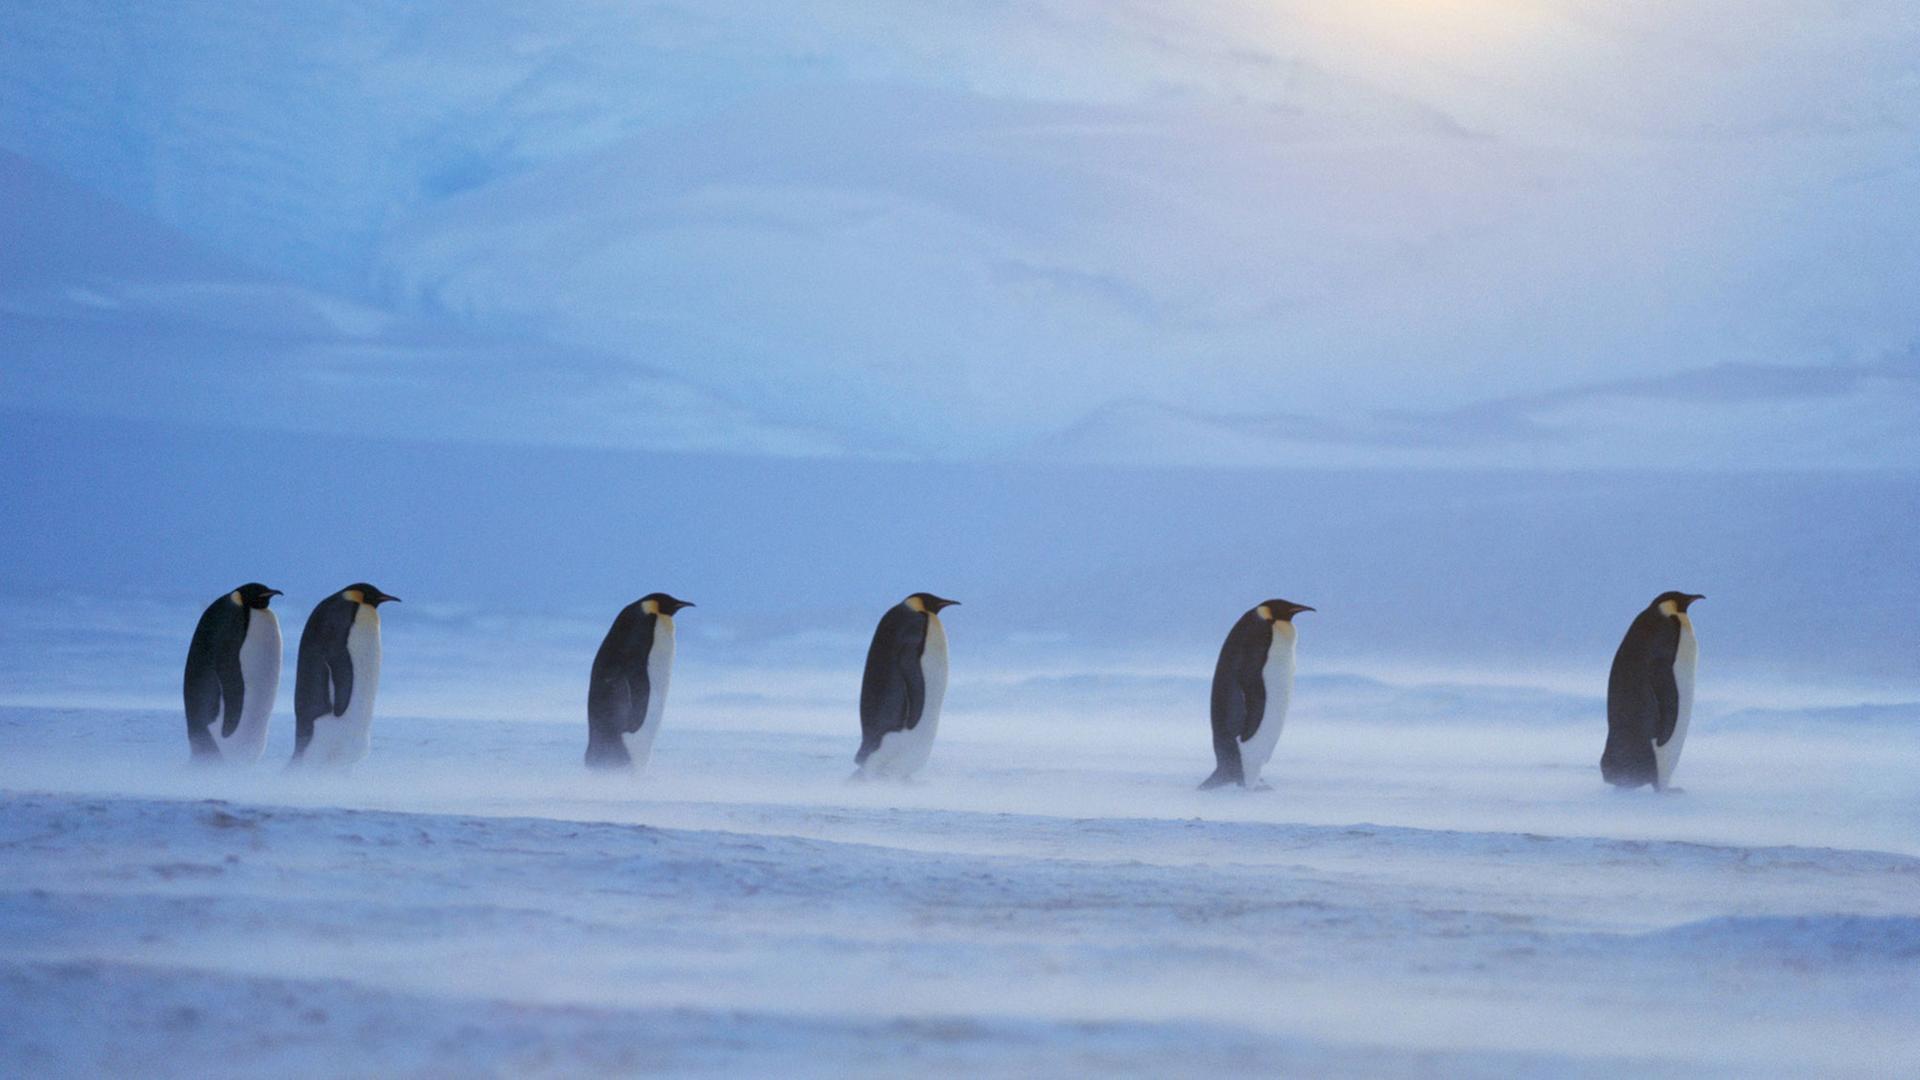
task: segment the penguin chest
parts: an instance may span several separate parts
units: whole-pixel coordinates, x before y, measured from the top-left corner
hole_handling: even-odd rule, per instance
[[[324,763],[350,765],[363,759],[368,751],[370,723],[380,675],[381,659],[380,622],[376,611],[371,605],[361,605],[347,638],[347,651],[353,665],[353,683],[350,698],[344,711],[338,716],[324,715],[316,719],[309,754]]]
[[[657,620],[653,643],[646,660],[649,689],[644,720],[638,731],[621,736],[632,760],[632,766],[636,771],[644,768],[649,760],[652,746],[662,722],[675,652],[675,633],[671,617],[661,616]]]
[[[1654,747],[1658,787],[1665,788],[1680,756],[1687,733],[1693,704],[1698,654],[1697,641],[1689,618],[1682,612],[1678,617],[1681,631],[1673,667],[1673,671],[1677,694],[1677,710],[1675,727],[1671,738],[1663,745],[1657,743]]]
[[[248,629],[238,654],[244,690],[240,718],[231,736],[224,735],[225,717],[209,727],[209,732],[218,746],[224,760],[248,763],[258,760],[264,750],[268,724],[276,698],[282,662],[283,644],[277,616],[268,608],[249,612]]]
[[[929,759],[937,728],[948,679],[948,644],[944,629],[937,615],[928,616],[928,633],[921,659],[921,668],[925,694],[922,713],[914,728],[886,733],[867,763],[867,771],[880,775],[905,778],[918,771]]]
[[[1247,783],[1251,784],[1258,780],[1261,771],[1271,758],[1281,734],[1290,701],[1295,659],[1295,631],[1290,622],[1274,622],[1273,637],[1266,662],[1262,670],[1262,679],[1266,693],[1265,709],[1257,731],[1241,745],[1242,769]]]

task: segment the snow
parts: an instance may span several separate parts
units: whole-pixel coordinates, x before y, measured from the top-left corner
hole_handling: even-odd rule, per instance
[[[1304,681],[1263,794],[1194,792],[1211,765],[1200,706],[1113,719],[956,702],[923,783],[847,785],[856,732],[850,714],[742,713],[686,677],[646,777],[608,781],[580,768],[584,723],[379,716],[372,755],[351,777],[327,781],[279,772],[292,725],[281,715],[263,768],[230,772],[187,768],[178,718],[166,709],[0,709],[0,1073],[48,1076],[131,1070],[174,1075],[536,1073],[800,1074],[1295,1071],[1324,1075],[1887,1075],[1920,1060],[1920,791],[1920,706],[1862,710],[1852,724],[1801,725],[1703,720],[1679,772],[1686,795],[1615,794],[1598,781],[1599,712],[1497,720],[1510,693],[1474,686],[1376,688],[1354,680]]]

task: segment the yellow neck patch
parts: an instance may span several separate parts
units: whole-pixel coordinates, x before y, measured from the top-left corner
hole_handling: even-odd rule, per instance
[[[1259,616],[1263,619],[1269,621],[1274,621],[1274,616],[1269,606],[1264,604],[1256,609]]]
[[[343,590],[342,597],[356,604],[365,603],[365,597],[361,590],[353,589]]]
[[[651,615],[660,615],[659,604],[657,600],[649,599],[642,602],[642,608],[644,613]]]
[[[905,604],[913,611],[920,613],[927,613],[927,609],[919,596],[911,596],[906,599]]]
[[[243,605],[244,603],[240,592],[236,590],[229,594],[228,598],[234,605]]]

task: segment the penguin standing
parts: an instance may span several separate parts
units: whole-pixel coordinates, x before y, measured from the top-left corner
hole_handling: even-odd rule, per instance
[[[182,682],[188,735],[193,761],[252,763],[263,754],[269,720],[277,693],[284,646],[276,614],[269,609],[270,598],[283,593],[258,583],[248,583],[215,600],[200,617],[190,643]]]
[[[1608,735],[1601,761],[1603,779],[1619,788],[1634,788],[1649,784],[1662,791],[1670,790],[1670,779],[1683,747],[1692,708],[1698,649],[1688,608],[1704,595],[1669,591],[1661,594],[1632,621],[1616,653],[1610,670],[1607,701]]]
[[[597,652],[591,668],[588,702],[589,740],[584,761],[589,768],[644,770],[661,723],[675,649],[675,618],[676,612],[696,605],[656,591],[627,606],[618,614]]]
[[[291,765],[308,761],[323,765],[347,767],[361,760],[368,751],[368,734],[381,663],[379,604],[398,600],[370,584],[357,583],[317,603],[307,620],[298,649],[295,693],[296,743]]]
[[[1211,692],[1211,719],[1217,768],[1201,785],[1202,791],[1232,783],[1247,787],[1267,787],[1258,778],[1277,744],[1290,700],[1295,664],[1296,632],[1291,620],[1296,614],[1316,609],[1281,599],[1269,599],[1247,612],[1231,627],[1217,660]]]
[[[959,602],[918,591],[887,611],[880,620],[868,651],[861,692],[860,711],[863,739],[856,756],[856,778],[875,777],[906,779],[927,763],[948,679],[948,650],[946,633],[937,612]]]

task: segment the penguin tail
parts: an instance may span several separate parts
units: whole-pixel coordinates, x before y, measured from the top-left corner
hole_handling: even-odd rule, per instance
[[[1197,790],[1209,790],[1228,785],[1242,782],[1239,777],[1233,775],[1223,768],[1216,768],[1213,774],[1201,783]]]
[[[584,763],[587,768],[600,771],[614,771],[628,768],[631,763],[631,756],[620,746],[610,746],[604,743],[590,742],[584,757]]]
[[[1628,790],[1657,783],[1657,771],[1651,750],[1638,755],[1627,752],[1619,752],[1616,747],[1610,744],[1600,763],[1602,775],[1605,782],[1619,789]]]

